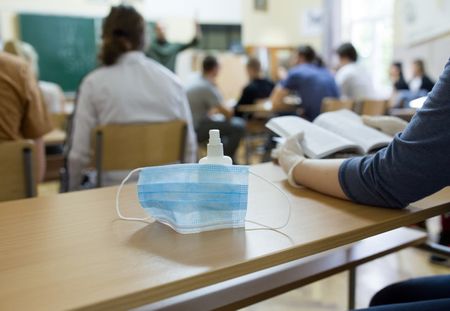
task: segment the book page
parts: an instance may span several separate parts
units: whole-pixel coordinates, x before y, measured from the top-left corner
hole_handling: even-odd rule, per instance
[[[314,120],[314,124],[319,126],[347,139],[361,147],[364,153],[387,146],[391,142],[393,138],[379,131],[368,126],[364,125],[359,115],[349,110],[342,110],[324,113],[320,115]]]
[[[284,116],[282,117],[272,118],[265,126],[282,137],[287,138],[302,131],[304,132],[304,138],[301,144],[306,156],[313,159],[323,158],[336,152],[347,150],[362,153],[362,150],[355,144],[350,141],[312,123],[299,117],[293,116]]]

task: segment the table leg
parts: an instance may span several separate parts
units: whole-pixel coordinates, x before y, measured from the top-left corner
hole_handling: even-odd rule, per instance
[[[355,307],[355,303],[356,283],[356,267],[354,267],[349,269],[349,276],[348,283],[349,281],[348,288],[348,306],[349,310],[353,310]]]

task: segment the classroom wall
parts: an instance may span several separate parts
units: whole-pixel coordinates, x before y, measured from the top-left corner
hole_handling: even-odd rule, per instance
[[[445,65],[450,56],[450,32],[443,32],[432,35],[433,31],[430,29],[430,37],[421,39],[416,42],[412,41],[408,37],[408,33],[412,31],[406,28],[405,18],[411,17],[412,12],[409,12],[406,1],[402,0],[396,0],[394,11],[394,60],[402,61],[405,71],[405,76],[409,79],[411,75],[411,62],[417,58],[422,58],[425,62],[427,70],[430,75],[433,79],[437,80]],[[439,1],[423,1],[424,7],[418,8],[417,5],[422,5],[414,1],[409,5],[414,5],[417,10],[420,11],[420,17],[415,17],[421,19],[421,23],[425,28],[428,24],[431,28],[438,27],[442,28],[442,21],[439,21],[439,25],[435,24],[436,15],[433,11],[433,5],[439,6],[444,3]],[[450,29],[450,20],[447,19],[448,27]]]
[[[322,49],[322,33],[305,26],[305,16],[306,12],[313,12],[322,10],[323,0],[267,0],[267,11],[259,11],[255,10],[255,0],[242,0],[242,12],[243,42],[245,46],[267,46],[278,47],[297,46],[300,44],[308,43],[318,49]]]
[[[201,23],[228,24],[240,24],[242,19],[241,12],[241,0],[191,0],[187,1],[183,0],[143,0],[141,1],[127,1],[133,4],[148,20],[155,20],[168,19],[172,22],[176,17],[182,23],[195,18]],[[15,18],[16,12],[30,12],[47,14],[86,16],[105,16],[109,10],[110,5],[119,3],[119,0],[108,1],[92,0],[0,0],[0,35],[3,40],[6,40],[17,37],[17,28]]]

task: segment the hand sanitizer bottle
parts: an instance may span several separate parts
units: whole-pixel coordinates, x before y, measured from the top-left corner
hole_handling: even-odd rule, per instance
[[[209,141],[207,145],[207,156],[199,160],[199,164],[217,164],[232,165],[232,159],[228,156],[224,156],[223,148],[223,144],[221,143],[220,132],[218,129],[213,129],[209,131]]]

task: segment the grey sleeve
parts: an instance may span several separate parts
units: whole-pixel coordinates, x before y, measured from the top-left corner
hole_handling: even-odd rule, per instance
[[[223,101],[223,97],[221,95],[219,91],[215,86],[212,85],[207,88],[205,88],[204,93],[204,100],[209,110],[210,109],[221,105]]]
[[[450,185],[450,62],[446,66],[438,82],[430,93],[422,109],[419,110],[403,133],[398,134],[390,145],[373,155],[349,159],[342,164],[339,170],[339,179],[342,189],[351,200],[365,204],[396,208],[402,208],[415,201],[432,194],[445,187]]]

